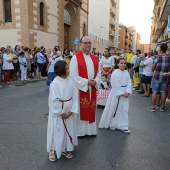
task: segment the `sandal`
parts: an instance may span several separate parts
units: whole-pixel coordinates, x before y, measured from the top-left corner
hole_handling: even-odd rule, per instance
[[[141,96],[145,97],[149,97],[149,94],[144,94]]]
[[[62,156],[63,154],[66,158],[70,159],[74,157],[73,156],[72,153],[68,152],[62,152]]]
[[[50,151],[52,152],[49,152],[49,160],[52,162],[56,162],[56,157],[54,151]]]

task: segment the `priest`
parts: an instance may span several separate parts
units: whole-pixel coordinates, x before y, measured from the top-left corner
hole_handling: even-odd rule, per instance
[[[98,134],[97,133],[96,124],[96,108],[97,94],[97,90],[100,85],[100,78],[101,74],[100,71],[98,57],[90,53],[91,47],[91,41],[89,37],[86,36],[81,39],[80,44],[81,42],[80,46],[81,50],[76,53],[71,60],[70,65],[70,76],[72,79],[76,89],[76,93],[79,103],[79,112],[77,120],[77,124],[78,138],[82,138],[87,135],[89,136]]]

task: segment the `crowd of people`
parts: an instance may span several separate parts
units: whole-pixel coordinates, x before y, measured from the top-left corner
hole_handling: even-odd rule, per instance
[[[151,106],[147,109],[154,112],[158,107],[161,112],[165,111],[165,101],[170,102],[170,80],[168,76],[170,75],[170,49],[167,44],[162,44],[158,52],[156,51],[149,51],[145,54],[138,50],[134,53],[126,51],[121,54],[111,54],[109,48],[105,48],[103,55],[91,52],[91,41],[89,37],[86,36],[81,39],[80,46],[81,50],[74,53],[72,49],[68,50],[66,49],[62,52],[58,46],[56,46],[51,50],[47,50],[42,46],[41,48],[37,47],[32,50],[26,47],[16,45],[14,49],[9,46],[0,48],[0,62],[1,80],[10,83],[11,79],[15,80],[21,77],[21,81],[25,81],[36,76],[40,78],[46,76],[46,85],[49,86],[49,98],[48,102],[49,108],[49,112],[47,132],[47,151],[49,154],[49,160],[53,162],[55,161],[63,155],[68,158],[72,158],[73,156],[71,152],[74,150],[74,146],[78,145],[77,137],[81,139],[87,136],[97,136],[96,111],[97,100],[105,98],[105,107],[99,124],[99,128],[109,128],[112,130],[118,130],[130,134],[128,122],[129,96],[132,95],[132,90],[138,90],[138,94],[143,94],[143,97],[149,97],[152,90]]]
[[[33,50],[28,47],[21,46],[17,45],[13,48],[12,49],[10,45],[7,45],[7,47],[1,47],[0,50],[0,87],[2,87],[1,82],[5,82],[9,84],[13,81],[19,79],[22,81],[26,81],[30,79],[47,77],[48,75],[47,83],[46,81],[47,86],[49,86],[55,76],[53,67],[54,67],[55,62],[56,62],[61,59],[63,59],[68,63],[70,62],[71,58],[73,55],[73,50],[68,50],[66,49],[62,52],[58,46],[55,46],[52,50],[50,49],[46,50],[44,46],[39,47],[35,47]]]

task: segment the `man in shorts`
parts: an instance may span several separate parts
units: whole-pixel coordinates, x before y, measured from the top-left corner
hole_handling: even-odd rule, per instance
[[[166,53],[168,47],[167,44],[163,43],[160,47],[160,54],[158,54],[157,58],[157,62],[153,64],[153,66],[152,68],[154,72],[153,74],[152,81],[152,92],[153,90],[152,96],[151,107],[147,109],[150,109],[150,111],[155,112],[155,105],[157,94],[159,91],[161,94],[161,103],[160,110],[161,112],[165,111],[164,107],[166,98],[166,91],[167,79],[167,75],[163,74],[166,72],[170,72],[170,58]]]
[[[143,74],[141,78],[142,88],[143,86],[144,92],[145,92],[143,96],[145,97],[149,97],[149,96],[151,81],[153,73],[152,68],[153,62],[154,60],[152,59],[153,53],[154,52],[148,52],[147,55],[148,57],[144,62],[142,66],[143,70]]]

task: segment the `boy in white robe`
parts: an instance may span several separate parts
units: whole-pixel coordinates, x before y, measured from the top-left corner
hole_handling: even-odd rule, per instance
[[[78,102],[75,97],[74,88],[72,81],[68,76],[69,72],[69,69],[67,63],[61,60],[56,62],[54,69],[57,76],[53,81],[50,86],[49,102],[49,115],[48,119],[47,138],[47,152],[49,152],[49,160],[53,162],[56,161],[56,155],[58,159],[63,155],[68,158],[72,158],[73,156],[71,152],[72,151],[74,150],[74,145],[78,145],[76,127],[76,121],[75,114],[78,113]],[[73,140],[70,139],[70,135],[71,136]]]
[[[131,93],[132,95],[131,82],[130,77],[128,72],[126,69],[125,71],[126,63],[124,58],[120,58],[117,60],[117,64],[119,68],[114,71],[113,72],[111,78],[111,84],[112,88],[109,95],[108,99],[99,124],[99,128],[109,128],[109,126],[111,130],[113,130],[117,129],[125,132],[126,133],[130,133],[130,131],[128,128],[128,116],[129,104],[129,100],[128,98]]]

